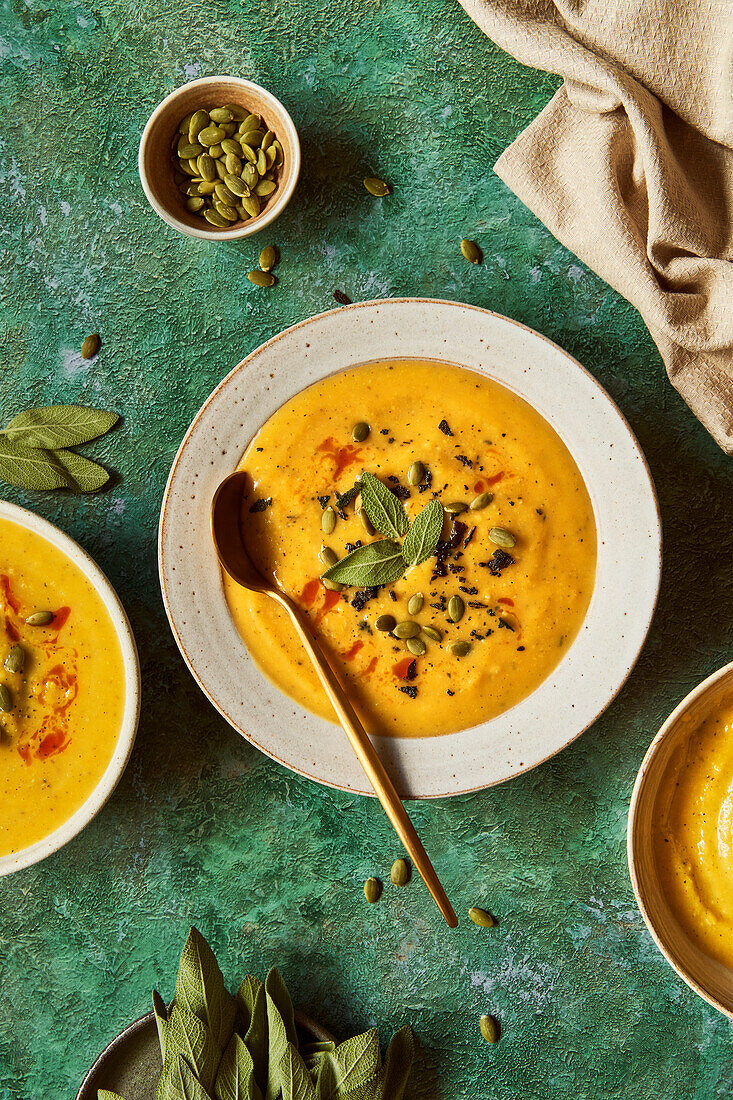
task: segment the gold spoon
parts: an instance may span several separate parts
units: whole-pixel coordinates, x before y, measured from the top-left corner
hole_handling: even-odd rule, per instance
[[[211,518],[212,537],[220,563],[232,579],[244,588],[270,596],[287,611],[304,647],[309,655],[323,687],[375,792],[404,847],[421,876],[449,926],[456,928],[458,921],[427,854],[371,741],[355,712],[344,690],[308,627],[306,619],[297,606],[277,585],[274,579],[265,578],[254,565],[249,556],[241,534],[240,523],[241,504],[248,477],[245,471],[238,471],[227,477],[219,486],[212,501]]]

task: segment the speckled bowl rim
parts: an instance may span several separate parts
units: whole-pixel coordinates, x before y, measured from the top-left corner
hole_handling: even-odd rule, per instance
[[[721,682],[729,678],[733,686],[733,663],[732,661],[710,675],[698,685],[682,700],[665,721],[652,741],[645,755],[636,778],[629,806],[627,832],[627,856],[630,878],[639,909],[649,932],[660,951],[672,968],[694,992],[724,1015],[733,1020],[733,1007],[727,1007],[705,988],[680,961],[654,923],[647,904],[648,893],[644,892],[637,872],[636,851],[637,842],[636,829],[642,801],[646,794],[647,778],[656,757],[667,738],[675,729],[680,720],[694,704],[718,687]]]
[[[0,856],[0,877],[28,867],[46,858],[69,842],[97,815],[114,791],[128,763],[136,736],[140,707],[140,669],[136,644],[126,612],[112,584],[93,559],[78,543],[49,521],[26,509],[0,499],[0,518],[8,520],[44,538],[68,557],[88,579],[100,597],[110,617],[121,649],[125,681],[125,700],[120,731],[110,762],[95,788],[70,818],[45,838],[12,855]]]
[[[138,152],[138,172],[145,195],[152,208],[166,224],[187,236],[212,242],[240,240],[255,235],[272,223],[284,210],[289,203],[298,181],[301,167],[301,153],[298,133],[291,116],[281,101],[264,87],[244,78],[226,75],[218,75],[199,78],[178,87],[161,101],[148,119],[141,136]],[[160,116],[169,104],[177,99],[181,93],[195,87],[204,87],[223,82],[239,85],[243,90],[255,92],[268,103],[273,114],[288,132],[292,148],[288,173],[275,201],[260,216],[231,229],[199,229],[174,216],[156,197],[148,181],[144,163],[144,150],[150,134]]]
[[[240,640],[228,612],[208,530],[208,507],[216,482],[234,468],[253,432],[225,439],[224,415],[216,425],[211,418],[221,409],[230,418],[238,383],[246,380],[249,405],[270,391],[265,376],[276,379],[278,360],[299,362],[297,380],[279,388],[278,400],[256,417],[257,427],[286,399],[335,370],[382,358],[426,358],[481,370],[523,397],[546,418],[569,447],[586,481],[597,518],[619,543],[612,590],[602,582],[608,552],[600,529],[597,582],[581,631],[559,665],[528,698],[495,719],[457,733],[422,739],[373,738],[403,798],[437,798],[484,789],[530,770],[562,750],[594,722],[620,691],[639,656],[654,614],[661,575],[661,526],[655,490],[646,460],[626,420],[608,394],[584,367],[552,341],[518,322],[473,305],[426,298],[395,298],[355,304],[321,313],[289,327],[253,351],[221,381],[197,413],[174,460],[163,499],[159,531],[159,569],[164,605],[179,649],[200,687],[227,721],[257,748],[293,771],[338,789],[372,796],[370,787],[339,728],[311,714],[280,692],[257,669]],[[524,381],[519,387],[506,366],[477,367],[470,356],[492,355],[492,332],[539,361],[511,366]],[[604,686],[594,692],[584,671],[568,681],[567,674],[586,654],[585,636],[591,625],[598,635],[605,615],[613,627],[604,645],[590,653]],[[209,637],[196,636],[194,611],[209,618],[208,598],[227,622],[225,642],[219,650]],[[530,754],[525,723],[541,741],[548,723],[554,723],[555,740]],[[197,508],[195,530],[201,547],[193,565],[185,529],[192,508]],[[497,767],[490,752],[499,739],[516,756]],[[295,746],[279,744],[285,722],[302,730]],[[451,333],[451,345],[441,356],[436,350],[441,319]],[[326,359],[337,348],[323,346],[323,329],[338,343],[338,365]],[[419,771],[431,760],[431,750],[440,750],[428,781]],[[233,677],[231,660],[223,663],[216,652],[235,653],[238,677]],[[198,580],[181,592],[186,569],[193,570]],[[546,398],[539,403],[526,388],[543,388]],[[190,490],[201,475],[200,500]],[[598,466],[589,479],[589,454]],[[629,523],[629,502],[634,506],[634,523]],[[201,448],[195,463],[188,453]]]

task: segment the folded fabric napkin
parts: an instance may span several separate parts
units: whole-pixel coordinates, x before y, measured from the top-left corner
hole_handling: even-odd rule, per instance
[[[639,309],[664,359],[670,379],[701,422],[727,453],[733,453],[733,2],[727,0],[517,0],[459,0],[468,13],[493,41],[526,65],[562,75],[565,83],[537,118],[500,157],[494,170],[557,238]]]

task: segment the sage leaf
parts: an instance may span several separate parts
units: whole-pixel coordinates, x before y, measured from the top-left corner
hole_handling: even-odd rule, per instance
[[[400,544],[391,539],[382,539],[357,548],[324,572],[323,576],[330,580],[359,587],[366,587],[390,584],[398,580],[405,573],[406,565]]]
[[[292,1006],[289,995],[278,972],[273,967],[266,980],[266,991],[268,1034],[268,1070],[267,1075],[266,1100],[276,1100],[281,1090],[280,1063],[290,1042],[297,1042]],[[281,1012],[275,997],[282,1006],[285,1018]]]
[[[157,990],[153,990],[152,994],[153,1008],[155,1015],[162,1061],[165,1065],[166,1055],[166,1034],[168,1026],[168,1009],[160,994]]]
[[[337,1046],[333,1056],[339,1068],[338,1088],[342,1092],[350,1092],[370,1079],[381,1067],[381,1058],[377,1029],[371,1029],[365,1033],[346,1040]]]
[[[267,1079],[267,1057],[268,1043],[266,997],[264,985],[260,980],[251,975],[247,975],[241,984],[237,996],[237,1004],[245,1043],[253,1061],[255,1080],[261,1092],[266,1089]]]
[[[415,1056],[415,1045],[413,1033],[410,1027],[405,1026],[394,1034],[388,1048],[385,1061],[383,1082],[381,1095],[390,1100],[402,1100]]]
[[[394,538],[405,535],[409,528],[409,519],[402,503],[374,474],[364,472],[361,479],[361,492],[362,506],[375,529],[385,536]]]
[[[175,991],[175,1004],[185,1008],[200,1020],[209,1030],[212,1038],[222,1052],[227,1045],[233,1029],[237,1003],[225,988],[222,974],[212,951],[205,939],[197,929],[191,928],[181,956]]]
[[[255,1081],[253,1060],[243,1040],[234,1032],[222,1057],[217,1074],[214,1090],[215,1100],[262,1100],[262,1094]]]
[[[75,485],[73,480],[63,465],[53,453],[14,442],[0,436],[0,479],[7,484],[26,490],[45,491],[62,488],[73,489]]]
[[[174,1004],[166,1029],[166,1060],[164,1064],[164,1071],[169,1063],[183,1056],[205,1088],[210,1089],[214,1083],[221,1055],[221,1051],[213,1037],[208,1026],[203,1023],[186,1008],[179,1004]]]
[[[269,1014],[269,1000],[273,1003],[277,1009],[284,1024],[288,1041],[292,1043],[297,1047],[298,1043],[292,1001],[284,981],[278,969],[273,966],[266,977],[265,988],[268,999],[268,1016]]]
[[[198,1079],[191,1067],[182,1055],[178,1055],[161,1077],[156,1095],[156,1100],[213,1100],[209,1094]]]
[[[71,487],[77,492],[88,493],[95,492],[102,488],[109,480],[109,473],[104,467],[71,450],[58,450],[42,452],[53,455],[66,472],[73,483]]]
[[[438,500],[434,499],[422,510],[414,520],[402,545],[402,554],[408,566],[416,566],[427,560],[434,551],[440,537],[443,525],[444,514],[442,506]]]
[[[316,1092],[304,1062],[295,1046],[290,1042],[287,1046],[279,1064],[279,1076],[281,1084],[283,1100],[316,1100]]]
[[[80,445],[102,436],[116,424],[119,418],[116,413],[77,405],[54,405],[28,409],[15,416],[0,434],[12,441],[35,447],[52,450]]]

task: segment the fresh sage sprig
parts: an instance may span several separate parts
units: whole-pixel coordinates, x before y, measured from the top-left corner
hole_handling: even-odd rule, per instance
[[[57,405],[28,409],[16,415],[0,433],[0,480],[21,489],[36,491],[45,491],[62,488],[81,493],[96,492],[109,481],[109,474],[102,466],[69,449],[97,438],[109,431],[119,419],[116,413],[75,405]]]
[[[181,959],[172,1006],[167,1006],[158,992],[152,993],[163,1066],[155,1100],[402,1100],[414,1057],[414,1040],[409,1026],[402,1029],[393,1038],[383,1065],[376,1029],[342,1042],[316,1042],[300,1046],[290,996],[281,975],[273,967],[264,984],[251,974],[244,979],[235,998],[229,994],[213,953],[197,929],[191,929]],[[118,1094],[100,1088],[97,1100],[124,1100]]]
[[[437,499],[432,500],[418,515],[411,526],[403,503],[375,476],[365,471],[361,480],[361,494],[362,506],[375,530],[388,537],[358,547],[327,569],[322,575],[325,579],[345,585],[363,587],[380,586],[394,583],[404,575],[408,567],[420,564],[433,553],[440,537],[444,516],[443,507]],[[402,544],[395,540],[402,535],[406,536]]]

